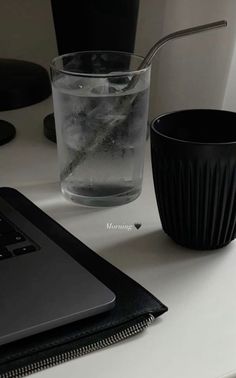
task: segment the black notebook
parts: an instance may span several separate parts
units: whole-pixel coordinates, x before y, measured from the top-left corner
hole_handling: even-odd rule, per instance
[[[167,307],[140,285],[95,253],[59,225],[19,192],[10,188],[0,188],[0,196],[19,212],[35,226],[49,237],[116,294],[116,305],[111,311],[82,320],[7,344],[0,347],[0,378],[21,377],[37,372],[111,345],[137,334],[145,329],[158,316],[167,311]]]

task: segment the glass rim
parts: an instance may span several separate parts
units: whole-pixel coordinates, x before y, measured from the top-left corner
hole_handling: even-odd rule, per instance
[[[102,78],[111,77],[121,77],[129,75],[133,75],[143,73],[149,70],[151,66],[151,62],[147,67],[141,69],[127,70],[118,74],[116,72],[112,72],[105,74],[104,73],[100,74],[90,73],[76,72],[58,68],[55,66],[56,62],[66,57],[74,56],[78,54],[95,53],[110,53],[131,56],[139,59],[143,61],[144,57],[138,54],[121,51],[109,50],[84,50],[82,51],[78,51],[70,53],[59,55],[53,58],[50,64],[50,69],[70,76],[94,77]]]

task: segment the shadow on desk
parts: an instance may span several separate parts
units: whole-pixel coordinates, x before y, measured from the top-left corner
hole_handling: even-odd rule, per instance
[[[111,246],[102,250],[100,254],[105,258],[113,261],[113,264],[123,262],[126,268],[129,265],[135,267],[155,264],[156,265],[164,265],[176,263],[186,260],[194,260],[201,259],[206,257],[225,254],[230,249],[230,245],[220,249],[209,251],[201,251],[188,249],[177,244],[173,241],[161,230],[151,232],[139,235]]]
[[[73,203],[65,199],[62,194],[60,190],[60,186],[59,182],[50,182],[46,183],[39,183],[35,185],[28,185],[22,188],[24,190],[18,189],[45,212],[57,220],[70,218],[71,219],[83,215],[91,214],[99,212],[106,211],[107,208],[102,208],[88,207]]]
[[[193,295],[200,300],[202,295],[207,296],[210,289],[213,293],[217,282],[218,286],[224,285],[225,278],[223,273],[227,268],[229,254],[235,253],[235,243],[233,242],[224,248],[212,251],[195,251],[180,246],[175,243],[164,234],[162,230],[155,231],[139,235],[106,248],[102,249],[99,254],[141,284],[155,295],[168,306],[175,308],[182,304],[185,308],[187,303],[191,303]]]

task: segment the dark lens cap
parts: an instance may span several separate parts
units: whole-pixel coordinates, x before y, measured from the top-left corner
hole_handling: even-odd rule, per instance
[[[54,114],[52,113],[48,115],[44,118],[44,134],[46,138],[55,143],[56,143],[56,138],[55,123]]]
[[[16,134],[16,130],[14,126],[10,123],[6,121],[2,120],[0,120],[0,145],[3,145],[7,143],[13,139],[15,139],[14,138]]]
[[[0,111],[10,110],[25,107],[39,102],[50,96],[51,92],[51,87],[48,73],[46,69],[35,63],[11,59],[7,59],[1,58],[0,61],[0,102]]]

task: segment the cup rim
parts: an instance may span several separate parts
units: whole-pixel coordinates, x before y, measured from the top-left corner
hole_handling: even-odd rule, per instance
[[[153,133],[157,134],[161,137],[168,140],[178,143],[182,144],[208,146],[215,146],[232,145],[236,144],[236,134],[235,137],[235,141],[223,142],[201,142],[186,140],[171,137],[155,129],[155,123],[167,116],[172,115],[178,113],[189,113],[195,111],[200,112],[202,111],[207,112],[218,112],[230,114],[230,113],[236,116],[235,112],[222,109],[219,109],[197,108],[195,109],[184,109],[176,111],[168,112],[162,114],[156,117],[151,121],[151,125],[150,126]]]
[[[95,53],[102,53],[106,54],[107,53],[111,54],[112,53],[130,56],[140,59],[140,64],[144,59],[144,57],[140,55],[123,51],[107,50],[81,50],[83,51],[78,51],[64,54],[56,56],[51,60],[50,67],[51,70],[71,76],[92,77],[104,78],[109,77],[121,77],[129,75],[133,75],[143,73],[150,69],[151,65],[151,63],[146,67],[141,69],[131,70],[127,70],[118,74],[114,72],[112,72],[105,74],[104,73],[100,74],[77,72],[62,69],[58,69],[55,65],[56,62],[60,59],[78,54]]]

